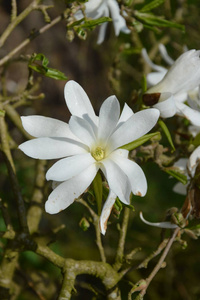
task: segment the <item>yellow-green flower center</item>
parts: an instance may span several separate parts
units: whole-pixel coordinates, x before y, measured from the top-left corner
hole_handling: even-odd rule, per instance
[[[96,147],[91,153],[91,154],[97,162],[98,161],[99,161],[105,158],[105,150],[100,147]]]

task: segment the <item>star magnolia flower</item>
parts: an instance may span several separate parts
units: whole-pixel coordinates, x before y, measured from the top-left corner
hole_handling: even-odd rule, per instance
[[[198,164],[200,159],[200,146],[193,151],[194,152],[190,155],[189,159],[184,159],[182,158],[177,161],[174,165],[176,167],[180,169],[180,171],[184,173],[188,178],[193,177],[194,177],[196,170]],[[174,229],[178,227],[178,225],[170,222],[155,222],[157,223],[147,221],[143,216],[142,212],[140,212],[140,217],[143,222],[148,225],[161,228],[165,228]],[[174,186],[173,191],[183,195],[187,195],[187,186],[189,185],[184,185],[180,182]],[[186,219],[188,218],[191,212],[191,210],[187,213]]]
[[[188,159],[180,158],[174,165],[174,166],[179,168],[187,177],[189,180],[190,176],[192,178],[194,177],[197,166],[200,159],[200,146],[198,146],[192,153]],[[187,193],[187,186],[189,185],[184,185],[180,182],[179,182],[174,186],[173,191],[182,195],[186,195]]]
[[[126,103],[120,117],[120,106],[116,96],[111,96],[105,100],[100,109],[99,118],[95,114],[93,108],[88,97],[80,85],[73,81],[68,81],[65,87],[65,97],[66,103],[72,115],[68,124],[61,121],[46,117],[38,116],[32,116],[22,117],[22,123],[26,131],[36,138],[21,144],[19,147],[25,154],[33,158],[40,159],[60,159],[48,171],[46,175],[47,180],[52,180],[59,183],[50,195],[45,205],[45,209],[48,213],[53,214],[57,213],[66,208],[88,188],[100,168],[103,172],[109,185],[110,193],[103,209],[100,225],[102,233],[105,233],[107,219],[117,196],[123,203],[128,204],[131,191],[136,195],[145,196],[147,189],[147,184],[145,176],[141,168],[133,161],[128,159],[128,151],[120,147],[146,134],[157,122],[160,112],[156,109],[147,109],[134,114]]]
[[[183,103],[188,97],[188,93],[198,87],[200,83],[200,56],[199,58],[200,51],[194,50],[194,49],[186,52],[181,55],[174,63],[170,68],[164,76],[164,72],[160,72],[160,74],[165,77],[154,86],[147,90],[143,97],[144,103],[148,105],[152,105],[160,110],[161,116],[165,118],[171,117],[177,114],[184,116],[192,122],[196,119],[196,112]]]
[[[124,17],[120,15],[120,11],[119,6],[116,0],[89,0],[88,2],[84,3],[85,7],[85,13],[88,18],[97,19],[101,17],[109,17],[110,14],[113,21],[113,23],[116,37],[117,36],[118,36],[120,32],[129,33],[130,33],[130,31],[126,25],[126,23]],[[107,24],[105,21],[100,27],[100,29],[97,44],[101,44],[104,40],[106,31]],[[81,19],[84,17],[81,11],[78,11],[75,15],[76,19]]]
[[[197,88],[190,92],[189,91],[189,96],[187,101],[188,105],[180,104],[182,107],[181,113],[187,118],[189,119],[192,125],[190,126],[189,127],[189,131],[193,134],[191,135],[196,136],[200,131],[200,87],[197,87]]]
[[[149,57],[147,52],[145,48],[142,49],[142,54],[143,58],[148,65],[156,72],[152,72],[146,75],[147,82],[147,86],[150,87],[155,85],[161,81],[164,77],[168,70],[168,69],[158,65],[154,64]],[[163,44],[159,44],[159,51],[161,55],[164,60],[169,66],[173,65],[174,61],[168,54],[166,48]]]

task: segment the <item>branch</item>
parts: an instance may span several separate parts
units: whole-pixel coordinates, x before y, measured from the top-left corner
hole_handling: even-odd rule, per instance
[[[32,204],[28,211],[27,218],[28,226],[30,233],[31,234],[32,234],[38,231],[39,224],[42,216],[43,210],[42,204],[43,196],[43,192],[42,190],[44,186],[45,182],[45,171],[46,161],[41,160],[37,162],[36,170],[35,187],[33,193],[32,200]]]
[[[10,179],[11,183],[11,187],[12,187],[15,198],[17,202],[17,207],[20,225],[22,230],[24,233],[28,233],[28,228],[26,216],[26,211],[24,202],[21,193],[18,181],[16,175],[15,167],[14,164],[9,146],[8,140],[7,136],[8,137],[6,125],[4,117],[0,117],[0,121],[1,137],[2,150],[5,156],[5,159]]]
[[[96,243],[98,247],[100,254],[101,260],[102,262],[106,262],[106,259],[104,249],[102,243],[100,230],[99,223],[99,217],[83,199],[79,199],[75,200],[79,203],[80,203],[86,207],[89,211],[93,219],[93,224],[95,228],[96,236]]]
[[[18,16],[16,16],[16,2],[14,1],[12,1],[12,12],[11,23],[10,23],[2,34],[0,38],[0,49],[4,44],[5,42],[8,37],[18,24],[28,16],[33,10],[37,9],[38,5],[41,1],[42,0],[34,0],[26,9],[22,11],[22,13]]]
[[[35,38],[41,34],[42,34],[58,23],[63,19],[63,14],[57,17],[50,23],[41,28],[41,29],[33,34],[28,38],[26,39],[14,49],[3,58],[0,61],[0,66],[2,66],[4,64],[17,53],[25,47]]]
[[[121,268],[123,260],[124,252],[125,240],[127,232],[128,222],[129,221],[130,209],[126,207],[125,206],[123,220],[121,229],[120,230],[120,234],[118,246],[115,260],[115,264],[114,264],[113,268],[117,271]]]
[[[173,233],[172,237],[168,239],[168,242],[163,253],[160,258],[158,262],[146,280],[141,280],[135,285],[133,287],[129,293],[129,298],[127,299],[131,299],[131,295],[136,292],[139,291],[141,291],[140,292],[136,299],[141,300],[142,300],[144,296],[146,293],[148,287],[155,276],[162,266],[163,263],[174,241],[180,229],[181,228],[176,228]],[[160,251],[164,245],[165,239],[160,245],[157,251],[153,252],[157,255]],[[145,266],[143,261],[142,265],[139,266],[140,268],[144,266]],[[149,258],[148,257],[146,263],[148,263],[149,262]]]

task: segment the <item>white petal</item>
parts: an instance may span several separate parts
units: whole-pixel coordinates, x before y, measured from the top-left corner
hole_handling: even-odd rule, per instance
[[[65,137],[70,138],[77,139],[72,133],[69,128],[69,125],[66,123],[56,119],[35,115],[31,116],[22,116],[21,118],[24,129],[31,135],[35,137]]]
[[[186,172],[187,163],[188,159],[184,158],[182,158],[178,160],[174,163],[174,165],[172,166],[177,167],[182,171]]]
[[[200,127],[194,126],[192,126],[192,125],[188,127],[189,132],[191,133],[194,138],[199,132],[200,134]]]
[[[79,117],[82,118],[87,115],[88,115],[91,120],[96,124],[97,119],[90,101],[87,95],[81,86],[76,82],[72,80],[66,83],[64,90],[64,92],[66,103],[71,114]]]
[[[115,33],[116,36],[118,36],[121,30],[122,31],[126,31],[124,32],[128,33],[130,32],[126,25],[125,19],[120,15],[120,11],[119,6],[117,2],[118,1],[108,1],[108,4],[110,11],[113,22]]]
[[[179,226],[170,222],[162,222],[156,223],[150,222],[144,219],[142,212],[140,212],[140,217],[143,222],[148,225],[156,227],[170,229],[174,229],[178,227]]]
[[[71,140],[66,138],[51,138],[46,137],[42,138],[37,138],[26,142],[19,145],[19,149],[21,150],[27,155],[33,158],[38,159],[55,159],[72,155],[85,153],[88,152],[86,146],[76,141]]]
[[[104,235],[105,235],[107,227],[107,222],[112,210],[114,204],[117,196],[110,190],[109,193],[108,197],[105,203],[104,204],[103,208],[101,213],[100,220],[99,224],[101,233]]]
[[[129,143],[139,138],[144,135],[151,130],[156,123],[158,119],[160,114],[159,110],[155,109],[147,109],[136,113],[125,122],[113,133],[109,139],[109,149],[108,151],[112,152],[112,151],[121,146]]]
[[[84,119],[80,118],[76,116],[72,116],[70,119],[69,124],[70,129],[75,136],[76,136],[88,146],[90,147],[95,144],[96,139],[94,131],[89,122]]]
[[[163,79],[163,80],[153,87],[148,90],[149,93],[160,92],[170,92],[174,94],[181,92],[185,92],[191,90],[196,87],[200,84],[200,60],[199,55],[200,51],[197,51],[193,49],[182,54],[175,62],[171,67]]]
[[[184,185],[180,182],[178,182],[173,188],[173,190],[174,192],[182,195],[186,195],[187,193],[187,185]]]
[[[148,87],[150,87],[155,85],[161,81],[164,77],[167,71],[168,70],[162,72],[158,71],[160,72],[152,72],[148,74],[147,73],[146,80],[147,78],[147,83]]]
[[[100,166],[107,180],[108,184],[110,188],[119,198],[123,203],[128,204],[130,203],[130,199],[131,187],[128,178],[119,167],[115,162],[109,159],[106,159],[102,161],[102,166]]]
[[[183,103],[176,103],[177,108],[180,110],[180,111],[185,117],[186,118],[194,125],[196,126],[200,126],[200,112],[193,109]]]
[[[160,112],[161,117],[166,118],[167,118],[171,117],[175,115],[177,110],[176,107],[174,99],[174,96],[170,93],[161,93],[161,95],[158,103],[153,106],[153,107],[157,108]]]
[[[75,199],[77,199],[88,187],[91,183],[95,176],[98,170],[98,169],[95,164],[92,164],[91,166],[78,175],[69,180],[66,181],[57,186],[49,196],[48,200],[45,204],[45,211],[51,214],[55,214],[63,210],[73,203]]]
[[[200,146],[198,146],[192,153],[189,158],[188,161],[188,167],[192,175],[193,177],[196,169],[196,168],[198,161],[199,163],[200,157]]]
[[[152,69],[162,73],[167,71],[167,69],[163,68],[165,67],[159,66],[153,63],[149,57],[147,52],[145,48],[143,48],[141,52],[142,55],[144,60],[145,60],[145,61]]]
[[[119,119],[120,110],[120,106],[118,101],[116,97],[115,96],[111,96],[105,100],[102,105],[100,109],[99,117],[98,136],[98,140],[101,141],[101,140],[106,143],[108,138],[112,133],[114,130]]]
[[[125,103],[121,114],[117,125],[117,129],[119,127],[133,115],[134,113],[130,107]]]
[[[129,179],[131,185],[132,193],[138,196],[145,196],[145,195],[147,191],[147,183],[146,178],[143,171],[140,166],[133,161],[129,159],[125,158],[120,155],[120,149],[119,149],[115,151],[108,157],[111,159],[118,165],[127,176]]]
[[[87,14],[100,9],[98,8],[101,6],[102,2],[102,0],[91,0],[85,3],[84,4],[86,8],[86,12]]]
[[[106,33],[106,29],[108,24],[107,22],[103,22],[105,23],[101,24],[99,31],[98,37],[97,44],[101,44],[104,41]],[[101,15],[105,17],[109,17],[109,11],[107,6],[105,6],[101,12]]]
[[[159,50],[163,59],[164,59],[167,64],[172,65],[173,65],[174,61],[168,54],[166,48],[163,44],[159,44]]]
[[[65,181],[77,175],[87,168],[92,164],[96,162],[89,152],[85,154],[75,155],[71,157],[69,157],[62,159],[57,162],[48,170],[46,174],[46,180]]]

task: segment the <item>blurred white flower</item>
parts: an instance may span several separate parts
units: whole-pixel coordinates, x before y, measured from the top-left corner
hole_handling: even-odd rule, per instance
[[[145,61],[155,72],[151,72],[146,76],[147,82],[147,86],[150,87],[155,85],[161,81],[164,77],[168,70],[168,69],[158,65],[154,64],[149,57],[147,52],[145,48],[143,48],[142,51],[142,55]],[[159,51],[162,57],[166,63],[170,66],[174,63],[174,61],[168,54],[166,48],[163,44],[159,44]]]
[[[113,23],[114,27],[115,35],[118,36],[120,32],[126,33],[130,33],[130,31],[127,26],[124,18],[121,14],[120,16],[120,11],[119,6],[116,0],[89,0],[88,2],[84,3],[85,7],[85,13],[87,17],[93,19],[97,19],[101,17],[107,17],[111,16]],[[101,25],[100,26],[99,34],[97,42],[97,44],[101,44],[104,41],[106,32],[107,25],[107,21]],[[80,9],[75,15],[75,17],[79,20],[83,18],[84,17],[82,12]]]
[[[179,168],[180,172],[182,172],[186,175],[188,179],[193,178],[195,175],[196,169],[198,165],[200,158],[200,147],[199,145],[192,153],[188,159],[180,158],[173,166]],[[143,222],[148,225],[161,228],[165,228],[174,229],[180,226],[171,222],[155,222],[157,223],[147,221],[143,216],[142,212],[140,212],[140,217]],[[186,195],[187,193],[187,188],[188,184],[186,185],[185,185],[180,182],[179,182],[174,186],[173,191],[182,195]],[[188,218],[192,210],[192,206],[187,212],[187,214],[185,218],[186,219]]]
[[[200,121],[195,110],[189,107],[184,103],[188,98],[188,94],[192,93],[199,86],[200,82],[200,51],[192,49],[184,53],[173,63],[168,71],[161,67],[159,72],[158,66],[154,65],[157,69],[156,75],[150,75],[149,81],[153,82],[153,76],[154,78],[154,83],[160,79],[162,79],[149,89],[146,92],[143,97],[144,103],[148,105],[152,105],[156,108],[160,110],[161,116],[165,118],[171,117],[177,114],[184,116],[188,119],[193,123],[198,123],[200,126]],[[145,52],[143,49],[143,57]]]
[[[196,170],[198,164],[200,159],[200,146],[198,146],[192,153],[188,159],[182,158],[177,161],[174,165],[175,167],[179,168],[181,172],[182,172],[186,175],[188,179],[194,177]],[[173,191],[182,195],[186,195],[187,193],[187,186],[189,185],[185,185],[180,182],[179,182],[174,186]]]
[[[134,195],[145,196],[147,189],[147,184],[145,176],[140,166],[133,161],[128,159],[128,151],[119,147],[139,138],[151,130],[156,123],[159,117],[159,111],[156,109],[147,109],[134,114],[132,110],[125,104],[120,117],[120,106],[116,96],[111,96],[105,100],[100,109],[99,118],[95,114],[93,108],[87,95],[80,85],[73,81],[69,81],[65,86],[65,97],[66,103],[72,115],[68,124],[58,120],[46,117],[38,116],[32,116],[22,117],[22,123],[25,129],[28,133],[36,138],[21,144],[19,147],[25,154],[33,158],[40,159],[60,159],[48,171],[46,175],[47,180],[52,180],[60,183],[55,188],[50,195],[45,205],[46,211],[51,214],[57,213],[68,207],[77,198],[89,187],[100,168],[106,177],[110,189],[110,193],[102,211],[100,223],[102,233],[105,233],[107,220],[117,196],[124,204],[129,204],[131,191]]]

